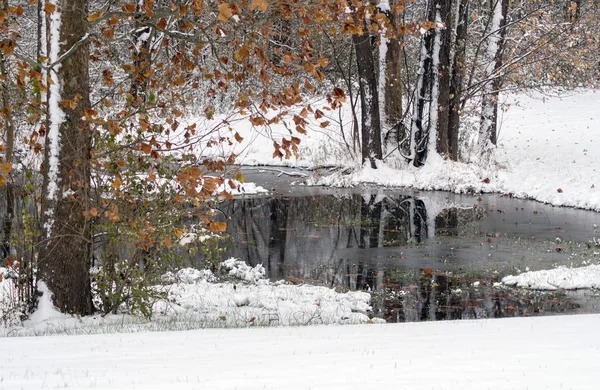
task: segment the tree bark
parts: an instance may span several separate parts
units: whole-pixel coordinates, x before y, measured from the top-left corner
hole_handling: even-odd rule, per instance
[[[402,119],[403,108],[402,107],[402,82],[401,78],[402,68],[402,52],[401,43],[398,38],[394,37],[387,42],[385,65],[384,112],[389,125],[396,126]],[[397,17],[392,10],[388,15],[393,28],[397,27]],[[393,6],[397,0],[390,1],[390,6]]]
[[[12,116],[10,97],[10,78],[7,71],[7,66],[6,59],[2,53],[0,53],[0,73],[2,76],[1,92],[2,104],[2,112],[5,134],[5,163],[13,163],[15,132],[15,128]],[[15,191],[12,180],[10,178],[4,187],[6,204],[6,215],[5,213],[2,227],[3,231],[3,239],[1,245],[2,254],[6,257],[10,255],[12,227],[14,212]],[[2,11],[8,13],[8,0],[2,0]],[[8,29],[8,20],[5,20],[2,25],[2,30]]]
[[[381,160],[383,156],[381,140],[381,129],[379,109],[379,104],[377,80],[377,74],[375,68],[375,61],[371,42],[371,38],[365,28],[365,32],[361,35],[353,35],[353,43],[356,53],[357,65],[359,80],[359,85],[361,104],[361,118],[362,162],[370,161],[371,167],[376,168],[376,160]]]
[[[421,47],[419,73],[414,102],[411,129],[411,145],[410,143],[411,154],[410,158],[414,166],[419,167],[424,165],[427,157],[429,138],[429,120],[431,93],[433,82],[433,53],[435,37],[435,28],[424,34],[421,40]],[[427,13],[427,20],[434,21],[436,13],[435,6],[435,1],[430,1]]]
[[[451,159],[458,160],[458,144],[460,125],[460,109],[465,71],[466,63],[466,45],[468,29],[469,0],[459,0],[455,42],[454,41],[455,52],[452,63],[452,73],[450,83],[449,114],[448,133],[448,153]]]
[[[490,17],[495,19],[491,26],[491,30],[488,45],[488,51],[492,58],[486,69],[486,84],[483,88],[481,122],[479,134],[479,148],[482,153],[487,149],[488,141],[493,145],[497,145],[497,120],[499,92],[502,84],[502,79],[499,75],[495,74],[501,67],[503,63],[503,55],[506,30],[506,19],[508,11],[509,0],[493,0],[492,4]]]
[[[57,12],[48,16],[50,25],[49,44],[49,57],[51,62],[60,60],[60,64],[49,71],[55,84],[50,86],[49,97],[49,129],[46,139],[42,209],[43,234],[38,261],[39,280],[44,281],[54,295],[54,304],[63,311],[84,315],[92,312],[91,290],[89,276],[91,231],[83,216],[89,199],[91,134],[87,124],[82,118],[84,110],[90,107],[89,94],[89,62],[88,44],[82,44],[61,60],[61,56],[82,39],[88,30],[86,0],[57,0]],[[71,107],[58,104],[62,99],[77,103]]]
[[[437,136],[436,145],[438,153],[455,161],[457,157],[450,152],[449,113],[450,99],[451,61],[451,55],[452,43],[451,39],[452,33],[452,6],[453,0],[440,1],[438,10],[441,20],[445,27],[437,30],[435,34],[440,34],[439,62],[438,66],[439,82],[439,90],[437,107],[438,111],[437,132]]]

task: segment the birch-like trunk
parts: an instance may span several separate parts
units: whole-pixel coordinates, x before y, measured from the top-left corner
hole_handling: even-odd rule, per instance
[[[503,61],[503,54],[506,31],[506,17],[508,12],[509,0],[494,0],[491,15],[492,19],[491,28],[488,39],[487,52],[487,57],[488,63],[484,72],[485,83],[482,89],[482,105],[481,118],[478,143],[478,149],[482,155],[493,146],[497,144],[497,120],[499,92],[502,84],[502,78],[496,72],[501,68]]]
[[[438,113],[438,104],[440,80],[439,73],[439,56],[442,42],[440,37],[441,25],[441,19],[440,12],[441,0],[436,0],[428,2],[428,20],[436,23],[436,27],[424,33],[421,42],[419,73],[413,106],[411,129],[410,149],[411,153],[408,157],[412,162],[414,166],[419,167],[424,165],[429,154],[436,154]]]

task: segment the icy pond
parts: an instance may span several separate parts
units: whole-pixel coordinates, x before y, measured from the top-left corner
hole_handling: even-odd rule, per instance
[[[576,266],[600,260],[600,249],[593,240],[600,238],[600,213],[568,208],[561,208],[499,195],[462,195],[450,193],[364,187],[348,189],[313,187],[289,184],[299,179],[268,168],[245,169],[246,178],[270,190],[269,194],[241,198],[221,205],[221,210],[228,220],[227,254],[244,260],[252,265],[262,264],[273,281],[283,279],[293,283],[308,283],[352,290],[372,290],[374,314],[390,322],[481,318],[576,313],[600,312],[600,292],[591,290],[544,292],[494,286],[504,276],[531,270],[550,269],[560,265]]]

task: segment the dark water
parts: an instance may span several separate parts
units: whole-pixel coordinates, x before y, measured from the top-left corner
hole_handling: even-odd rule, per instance
[[[289,185],[290,177],[277,177],[272,171],[247,173],[247,178],[273,190],[272,195],[237,199],[221,207],[228,220],[227,253],[253,265],[262,264],[272,280],[284,279],[294,283],[312,283],[345,289],[373,291],[374,315],[393,321],[408,321],[483,318],[563,313],[600,312],[600,297],[593,291],[565,292],[534,292],[492,286],[504,276],[528,270],[546,269],[561,265],[579,265],[584,261],[600,261],[600,248],[594,246],[593,239],[600,237],[600,213],[557,207],[495,195],[459,195],[440,192],[414,192],[410,190],[387,190],[372,188],[350,189],[313,188]]]

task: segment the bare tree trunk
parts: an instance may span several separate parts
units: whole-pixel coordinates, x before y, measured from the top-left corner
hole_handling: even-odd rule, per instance
[[[479,133],[479,148],[480,152],[484,152],[488,146],[488,142],[496,146],[497,142],[497,121],[499,90],[502,84],[502,78],[496,73],[501,67],[503,63],[503,55],[506,30],[506,17],[508,12],[509,0],[493,0],[492,4],[490,17],[493,18],[488,45],[488,57],[490,61],[485,70],[486,83],[482,90],[482,106],[481,121]]]
[[[49,15],[49,55],[50,63],[60,62],[60,66],[53,66],[49,73],[54,83],[49,89],[49,127],[46,139],[42,208],[43,234],[38,262],[39,281],[43,281],[54,294],[54,304],[63,311],[85,315],[92,312],[91,290],[89,277],[91,232],[83,214],[87,207],[90,185],[90,163],[91,135],[87,123],[82,119],[84,109],[90,107],[89,94],[89,56],[87,43],[83,43],[63,58],[60,57],[84,37],[88,29],[86,0],[57,0],[57,11]],[[73,105],[63,105],[60,101],[71,101]]]
[[[437,132],[437,137],[436,144],[438,153],[451,159],[456,160],[456,156],[450,152],[449,118],[450,96],[451,65],[452,35],[452,25],[454,24],[452,20],[452,0],[440,1],[438,10],[441,21],[446,27],[440,29],[435,33],[440,35],[439,60],[438,68],[439,82],[439,90],[437,106],[438,111]]]
[[[469,0],[459,0],[455,41],[454,44],[455,51],[452,63],[452,73],[450,83],[449,115],[448,132],[448,153],[451,159],[456,160],[458,159],[459,150],[458,145],[460,125],[460,109],[466,64],[466,45],[468,29]]]
[[[435,30],[433,29],[424,34],[421,40],[421,47],[419,73],[415,95],[412,118],[411,131],[411,140],[410,145],[411,155],[409,156],[414,166],[419,167],[424,165],[427,155],[429,141],[429,119],[431,96],[431,91],[433,84],[433,53],[435,38]],[[427,13],[427,20],[434,21],[436,13],[434,1],[430,1]]]
[[[370,160],[371,167],[376,168],[375,160],[382,160],[381,127],[380,120],[377,75],[375,67],[375,61],[371,39],[367,31],[361,35],[353,35],[353,42],[356,54],[361,104],[361,119],[362,159],[363,163]]]
[[[402,82],[401,78],[402,68],[402,52],[401,43],[398,38],[394,37],[387,42],[387,47],[385,59],[385,77],[384,100],[384,112],[386,117],[387,123],[393,126],[397,125],[401,121],[403,112],[402,103]],[[392,10],[387,14],[393,28],[397,27],[397,17]],[[390,7],[396,4],[397,0],[390,1]]]

